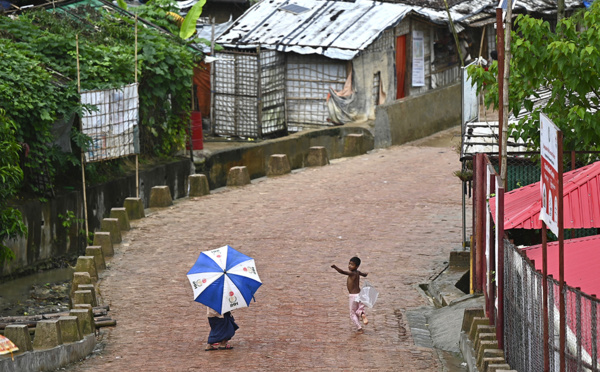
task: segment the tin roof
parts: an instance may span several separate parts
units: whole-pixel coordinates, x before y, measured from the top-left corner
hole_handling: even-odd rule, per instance
[[[596,162],[587,166],[570,171],[563,174],[563,205],[564,229],[600,228],[600,162]],[[541,195],[539,182],[513,190],[504,195],[504,230],[519,228],[524,229],[541,229],[542,223],[539,218],[541,206]],[[496,198],[489,199],[490,210],[495,220]]]
[[[461,148],[461,160],[472,158],[476,153],[498,154],[499,150],[498,143],[498,130],[499,126],[497,121],[491,122],[469,122],[465,124],[465,133],[463,137]],[[525,143],[522,139],[516,139],[510,136],[507,140],[507,154],[517,153],[527,152],[527,147]],[[514,123],[514,120],[510,120],[510,123]]]
[[[600,244],[600,235],[596,235],[587,237],[565,240],[564,245],[565,258],[564,263],[564,278],[566,283],[572,287],[580,287],[582,291],[588,294],[593,294],[600,295],[600,281],[597,274],[600,267],[600,256],[598,248]],[[552,242],[547,244],[547,260],[548,274],[559,280],[558,246],[558,242]],[[542,271],[542,245],[531,246],[523,249],[524,252],[530,260],[534,260],[536,269]]]
[[[252,7],[215,41],[223,46],[244,49],[255,49],[258,45],[262,48],[295,52],[301,54],[319,54],[333,59],[350,60],[365,49],[387,29],[396,25],[409,13],[417,14],[433,22],[443,24],[447,24],[447,12],[402,4],[385,3],[367,0],[359,0],[352,2],[313,0],[263,0]]]

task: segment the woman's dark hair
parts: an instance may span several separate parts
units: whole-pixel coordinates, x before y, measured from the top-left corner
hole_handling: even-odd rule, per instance
[[[361,263],[361,262],[360,258],[356,257],[352,257],[349,261],[355,263],[357,267],[359,267]]]

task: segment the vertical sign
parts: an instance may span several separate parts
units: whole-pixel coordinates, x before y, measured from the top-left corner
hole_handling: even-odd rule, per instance
[[[425,86],[424,51],[424,36],[422,31],[418,31],[414,30],[412,34],[413,46],[412,50],[413,54],[412,73],[412,86],[416,87]]]
[[[558,215],[562,212],[558,210],[559,205],[558,199],[563,197],[559,194],[558,178],[559,168],[558,163],[560,160],[558,156],[558,135],[559,129],[545,114],[540,113],[540,140],[541,162],[541,180],[540,185],[541,191],[542,205],[540,213],[540,218],[558,238]]]

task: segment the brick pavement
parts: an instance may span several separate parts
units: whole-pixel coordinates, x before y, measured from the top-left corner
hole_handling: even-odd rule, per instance
[[[418,284],[426,282],[443,268],[451,250],[461,246],[461,184],[451,173],[459,168],[458,155],[451,149],[405,145],[376,151],[358,157],[335,160],[327,167],[303,169],[281,177],[255,180],[243,188],[215,190],[207,196],[176,201],[173,207],[150,211],[145,219],[132,222],[132,230],[125,234],[100,282],[102,300],[111,306],[110,316],[118,321],[117,327],[100,329],[102,350],[85,361],[69,367],[68,371],[349,371],[442,371],[436,350],[415,346],[405,316],[405,310],[428,305],[416,288]],[[230,244],[255,259],[263,284],[250,307],[233,312],[240,327],[231,343],[235,348],[230,351],[203,352],[208,331],[205,307],[191,299],[192,293],[186,274],[200,251]],[[381,293],[376,306],[368,311],[370,321],[362,335],[353,334],[347,311],[346,278],[329,267],[333,263],[345,268],[350,257],[359,255],[363,261],[361,268]]]

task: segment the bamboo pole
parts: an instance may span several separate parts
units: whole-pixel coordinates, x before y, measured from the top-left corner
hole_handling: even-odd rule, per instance
[[[214,135],[215,133],[215,124],[216,120],[215,113],[215,89],[216,91],[215,82],[215,70],[217,63],[216,59],[210,67],[210,76],[211,108],[210,112],[211,134]],[[211,56],[215,58],[215,21],[213,17],[211,20]]]
[[[85,236],[87,246],[89,233],[88,217],[87,208],[86,185],[85,170],[85,154],[82,148],[81,153],[81,160],[82,182],[83,206],[84,211],[85,231],[86,235]],[[79,47],[78,34],[76,36],[76,52],[77,74],[77,80],[78,94],[81,94],[80,71],[79,51]],[[81,117],[79,118],[80,126],[80,132],[83,132],[83,127]]]
[[[138,16],[136,13],[135,18],[135,28],[134,32],[135,36],[135,42],[134,51],[135,55],[134,72],[134,80],[137,86],[138,80],[138,55],[137,51],[138,47],[138,34],[137,30],[138,20]],[[139,154],[135,154],[136,176],[136,198],[139,198]],[[138,152],[141,147],[139,143]],[[138,120],[138,130],[139,128],[139,118]],[[138,137],[139,135],[139,129],[138,131]],[[138,144],[139,142],[139,136],[138,138]],[[139,92],[138,95],[139,98]]]

